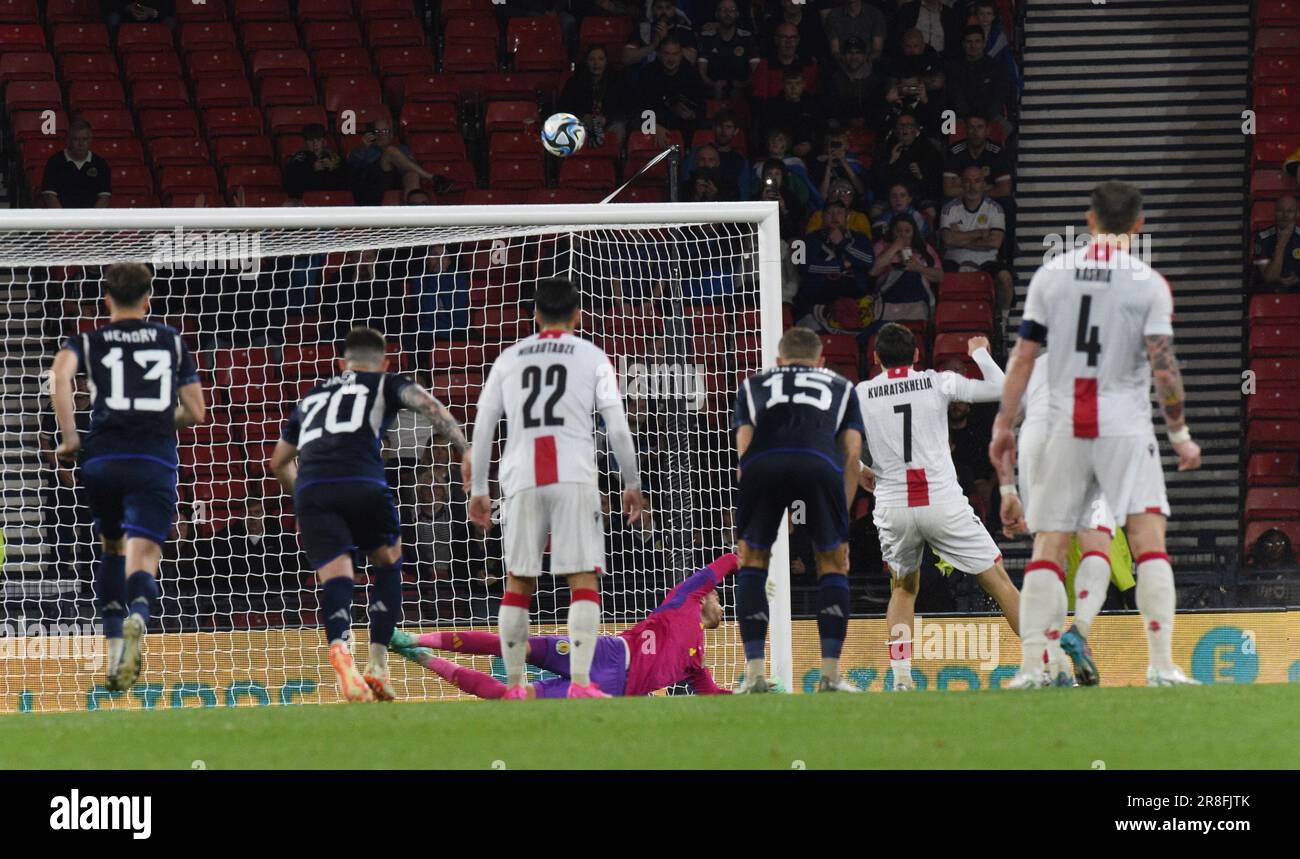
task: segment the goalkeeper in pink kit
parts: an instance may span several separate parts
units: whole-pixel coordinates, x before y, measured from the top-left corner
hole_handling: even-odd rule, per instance
[[[598,637],[590,679],[611,696],[640,696],[685,681],[699,694],[730,694],[716,684],[703,662],[704,630],[717,628],[723,618],[715,587],[738,569],[738,556],[729,553],[720,557],[673,588],[662,603],[644,620],[622,633]],[[469,669],[435,655],[434,650],[480,655],[501,655],[500,637],[494,633],[473,631],[412,634],[398,630],[390,645],[395,652],[426,667],[463,691],[483,699],[503,698],[507,685],[486,673]],[[527,698],[566,698],[569,685],[569,638],[562,636],[533,636],[528,639],[527,663],[560,676],[531,683],[526,688]]]

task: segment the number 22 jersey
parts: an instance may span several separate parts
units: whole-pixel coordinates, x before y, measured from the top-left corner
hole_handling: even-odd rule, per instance
[[[281,438],[297,447],[299,459],[297,489],[319,483],[360,481],[387,485],[381,452],[381,440],[401,408],[401,392],[413,383],[404,377],[388,373],[347,371],[317,385],[301,401],[287,420]]]

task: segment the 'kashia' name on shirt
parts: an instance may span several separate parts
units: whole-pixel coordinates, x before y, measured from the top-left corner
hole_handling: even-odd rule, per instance
[[[568,343],[562,343],[551,341],[537,343],[520,349],[520,355],[531,355],[541,353],[549,353],[570,354],[574,354],[574,344]]]
[[[932,382],[929,376],[924,376],[891,383],[868,389],[868,398],[874,398],[884,396],[888,396],[932,388]]]
[[[110,342],[141,343],[157,341],[157,329],[145,328],[132,331],[108,330],[103,331],[103,339]]]

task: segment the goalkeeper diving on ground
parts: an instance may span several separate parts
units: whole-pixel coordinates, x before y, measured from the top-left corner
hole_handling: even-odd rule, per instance
[[[697,694],[731,694],[717,685],[704,662],[704,629],[717,629],[724,615],[715,588],[739,567],[736,554],[724,554],[673,588],[661,604],[638,624],[616,635],[601,635],[597,640],[590,676],[608,696],[641,696],[685,681]],[[501,638],[494,633],[478,631],[438,632],[417,635],[398,630],[393,635],[390,646],[392,651],[420,664],[463,691],[483,699],[501,699],[507,691],[506,684],[492,676],[437,656],[435,651],[477,655],[501,656]],[[570,642],[567,636],[531,636],[527,640],[526,663],[559,676],[536,681],[525,686],[526,698],[567,698],[570,684]]]

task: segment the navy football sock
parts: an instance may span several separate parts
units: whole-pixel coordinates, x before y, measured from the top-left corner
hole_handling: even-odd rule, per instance
[[[386,647],[390,644],[394,630],[401,619],[402,611],[402,596],[401,575],[402,561],[400,557],[393,566],[374,566],[371,570],[371,584],[369,590],[369,615],[370,643]]]
[[[112,639],[120,639],[123,635],[123,624],[126,614],[126,590],[125,559],[123,555],[103,554],[96,568],[94,584],[97,606],[105,637]]]
[[[747,660],[762,660],[764,656],[769,620],[766,590],[767,570],[755,567],[744,567],[738,572],[736,590],[736,607],[740,634]]]
[[[126,581],[126,597],[129,614],[140,616],[146,626],[151,618],[151,611],[154,603],[160,595],[160,589],[154,576],[142,569],[131,574]]]
[[[850,591],[847,575],[838,573],[823,575],[818,581],[818,608],[817,621],[822,657],[836,659],[840,657],[847,630],[850,607]]]
[[[351,623],[354,582],[351,577],[337,577],[325,581],[322,585],[321,611],[324,618],[327,643],[332,644],[336,641],[350,642],[350,627]]]

